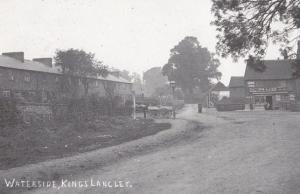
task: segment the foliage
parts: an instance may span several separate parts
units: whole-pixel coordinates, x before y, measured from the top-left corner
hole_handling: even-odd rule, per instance
[[[76,95],[78,91],[80,80],[83,85],[85,90],[85,94],[88,94],[89,85],[89,81],[88,77],[93,76],[101,75],[105,77],[108,73],[107,68],[99,61],[95,59],[95,55],[92,53],[88,53],[82,50],[74,49],[67,50],[57,50],[54,58],[56,66],[61,66],[63,75],[63,80],[62,87],[63,91],[71,92],[72,95]]]
[[[219,60],[215,58],[214,54],[210,53],[207,48],[201,47],[196,37],[185,37],[179,44],[174,47],[171,51],[170,57],[167,64],[163,67],[162,71],[163,75],[167,75],[169,80],[174,80],[177,84],[185,93],[188,91],[193,94],[193,88],[198,87],[204,90],[209,89],[210,79],[214,78],[218,79],[221,77],[221,73],[217,69],[220,64]]]
[[[142,80],[140,74],[134,72],[131,74],[132,82],[132,88],[135,93],[135,94],[140,96],[144,95],[143,85]]]
[[[19,121],[19,112],[18,112],[15,99],[11,98],[0,98],[0,125],[2,126],[13,125],[18,123]]]
[[[167,82],[168,81],[167,76],[163,76],[161,67],[153,67],[144,72],[143,77],[145,91],[144,91],[146,96],[150,97],[150,96],[154,95],[156,89],[159,88],[164,87]]]
[[[252,57],[254,56],[249,55],[249,58],[247,60],[247,65],[251,67],[256,71],[258,72],[262,72],[265,71],[266,67],[264,64],[264,62],[258,58]]]
[[[216,48],[218,54],[223,57],[232,56],[235,60],[240,57],[245,57],[250,51],[254,56],[263,57],[269,42],[271,39],[275,43],[281,43],[281,52],[285,57],[289,56],[291,57],[295,55],[292,52],[292,42],[299,39],[299,34],[295,37],[291,37],[300,26],[300,0],[219,0],[212,0],[213,3],[212,8],[215,18],[212,24],[217,27],[218,35],[217,34],[218,42]]]
[[[90,119],[88,118],[91,114],[94,115],[124,115],[128,116],[131,115],[132,111],[132,101],[126,101],[124,105],[122,98],[116,96],[112,99],[110,99],[106,97],[99,97],[96,95],[90,95],[90,96],[79,98],[73,98],[65,99],[64,103],[66,106],[66,111],[60,113],[58,112],[54,112],[55,118],[57,120],[62,120],[67,118],[71,118],[72,120],[81,119],[80,117],[83,117],[83,119]],[[52,110],[57,111],[58,111],[57,107]],[[53,105],[56,106],[58,105]],[[61,118],[64,117],[66,118]]]
[[[130,72],[126,70],[122,70],[121,72],[120,70],[120,76],[129,81],[131,81],[132,77],[130,76]]]
[[[116,83],[111,81],[105,81],[107,80],[103,81],[103,87],[105,91],[106,98],[108,99],[108,104],[110,108],[109,109],[110,114],[112,115],[113,113],[114,99],[115,97]]]
[[[172,95],[172,90],[170,86],[171,85],[168,85],[164,84],[166,85],[156,88],[153,94],[151,95],[154,97],[168,96]]]

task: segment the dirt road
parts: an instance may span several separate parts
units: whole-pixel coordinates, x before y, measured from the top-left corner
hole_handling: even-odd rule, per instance
[[[202,193],[255,194],[267,193],[276,194],[300,194],[300,118],[299,113],[281,112],[232,112],[228,113],[208,112],[197,115],[195,107],[190,107],[178,116],[179,119],[202,123],[208,128],[193,134],[194,138],[190,138],[177,142],[171,146],[161,148],[153,151],[123,159],[111,165],[107,165],[97,169],[86,171],[79,175],[69,176],[64,179],[75,182],[67,188],[38,190],[27,193],[43,194],[54,193],[74,194],[126,193],[193,193],[197,194]],[[108,186],[96,186],[97,181],[112,181],[112,188]],[[79,188],[79,181],[86,181],[86,187]]]

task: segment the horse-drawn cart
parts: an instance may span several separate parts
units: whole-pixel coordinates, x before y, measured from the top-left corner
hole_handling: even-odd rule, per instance
[[[155,106],[149,106],[148,109],[149,116],[152,118],[172,118],[172,107],[166,106],[159,106],[161,107]]]

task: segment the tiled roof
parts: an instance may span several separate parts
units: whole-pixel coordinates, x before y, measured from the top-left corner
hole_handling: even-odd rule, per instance
[[[61,72],[60,68],[54,66],[52,68],[39,62],[27,60],[24,60],[24,63],[18,60],[11,57],[0,55],[0,66],[3,67],[16,69],[32,71],[43,72],[48,73],[61,74]]]
[[[251,66],[247,65],[245,73],[245,80],[254,80],[281,79],[292,79],[293,77],[293,69],[292,64],[293,60],[264,60],[263,63],[265,66],[266,67],[264,71],[260,72],[261,71],[255,71]]]
[[[218,82],[217,84],[212,87],[211,91],[228,91],[228,89],[222,82]]]
[[[24,63],[18,60],[11,57],[0,55],[0,67],[2,67],[16,69],[31,71],[48,73],[57,74],[62,74],[61,68],[53,65],[53,67],[51,67],[39,62],[28,60],[24,60]],[[117,77],[113,75],[110,74],[106,77],[98,76],[97,79],[112,81],[116,82],[127,83],[132,83],[127,80],[121,77]]]
[[[229,88],[236,87],[244,87],[244,77],[236,76],[232,76],[230,80],[229,87]]]
[[[133,83],[129,81],[120,76],[118,76],[118,77],[111,74],[109,74],[105,77],[101,76],[97,76],[97,79],[111,81],[125,83],[129,83],[127,84]]]

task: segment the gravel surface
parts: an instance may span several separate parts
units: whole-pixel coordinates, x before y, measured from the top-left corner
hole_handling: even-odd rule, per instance
[[[54,193],[74,194],[109,193],[196,193],[215,194],[219,193],[238,194],[260,194],[264,193],[277,194],[300,194],[300,119],[299,113],[269,111],[271,112],[248,112],[244,111],[236,112],[217,112],[211,111],[200,114],[196,113],[196,107],[189,106],[184,112],[178,115],[179,119],[173,124],[174,130],[168,130],[151,137],[140,139],[141,145],[147,142],[156,141],[156,148],[148,152],[149,146],[142,146],[140,153],[131,154],[111,164],[103,165],[92,170],[86,170],[63,178],[70,180],[85,180],[118,181],[128,182],[129,187],[121,188],[119,183],[111,188],[107,187],[95,187],[73,188],[49,189],[35,190],[27,193],[43,194]],[[175,134],[184,134],[182,140],[173,141],[169,146],[164,146],[164,140],[172,141]],[[195,130],[196,122],[200,122],[207,128]],[[192,128],[188,123],[194,123]]]

